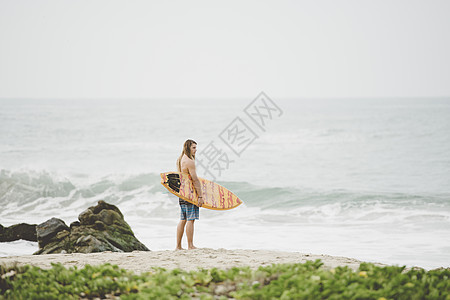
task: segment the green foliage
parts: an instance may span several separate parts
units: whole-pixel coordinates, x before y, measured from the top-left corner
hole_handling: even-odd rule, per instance
[[[340,267],[329,270],[323,268],[320,260],[297,264],[274,265],[253,270],[247,267],[224,270],[214,268],[209,270],[204,269],[188,272],[179,269],[169,270],[155,268],[150,272],[138,275],[109,264],[98,266],[86,266],[80,269],[75,267],[67,269],[60,264],[53,264],[51,269],[41,269],[36,267],[0,266],[0,299],[84,299],[103,298],[137,299],[226,299],[230,298],[241,299],[404,299],[441,299],[450,300],[450,269],[426,271],[422,269],[416,269],[405,271],[405,267],[378,267],[368,263],[362,263],[356,272],[346,267]]]

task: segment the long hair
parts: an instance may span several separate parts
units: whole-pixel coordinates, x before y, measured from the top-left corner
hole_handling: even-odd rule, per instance
[[[196,142],[190,139],[189,139],[185,141],[182,152],[180,156],[177,160],[177,168],[178,172],[181,172],[181,160],[184,154],[186,154],[190,159],[195,160],[195,154],[192,154],[190,148],[192,144],[197,144]]]

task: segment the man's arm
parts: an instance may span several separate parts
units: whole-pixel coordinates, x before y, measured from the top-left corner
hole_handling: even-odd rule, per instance
[[[192,179],[194,187],[199,197],[198,201],[198,205],[200,208],[203,204],[203,194],[201,189],[200,182],[196,173],[195,161],[189,161],[187,164],[188,169]]]

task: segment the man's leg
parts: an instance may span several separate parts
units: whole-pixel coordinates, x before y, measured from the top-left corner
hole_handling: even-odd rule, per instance
[[[176,250],[185,250],[182,248],[182,244],[181,244],[184,231],[185,226],[186,224],[186,220],[180,220],[180,221],[177,227],[177,243]]]
[[[196,220],[189,220],[188,222],[187,220],[186,233],[188,241],[188,248],[189,250],[193,249],[197,249],[196,248],[193,243],[194,227],[194,221]]]

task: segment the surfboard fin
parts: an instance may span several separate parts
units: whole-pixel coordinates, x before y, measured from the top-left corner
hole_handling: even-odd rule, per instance
[[[179,192],[180,184],[181,186],[180,178],[179,174],[167,174],[168,182],[170,188],[178,193]]]

